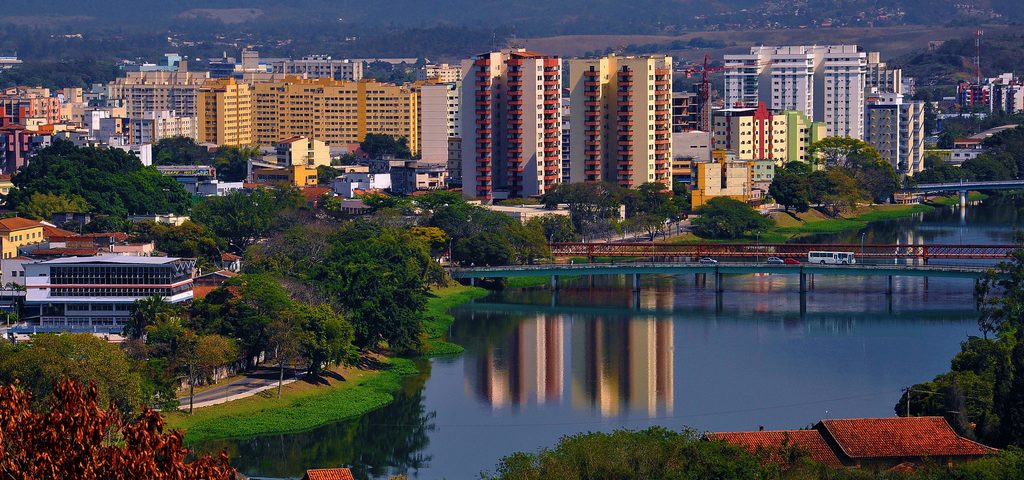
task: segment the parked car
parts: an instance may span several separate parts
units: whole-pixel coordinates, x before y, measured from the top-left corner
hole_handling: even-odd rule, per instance
[[[708,257],[703,257],[699,259],[699,263],[702,264],[717,264],[720,263],[716,260],[712,258]]]
[[[801,264],[801,262],[795,259],[791,258],[786,258],[782,261],[787,265],[797,265]]]
[[[766,261],[767,264],[773,264],[778,265],[785,264],[784,260],[778,257],[777,257],[771,256],[773,257],[768,257]]]

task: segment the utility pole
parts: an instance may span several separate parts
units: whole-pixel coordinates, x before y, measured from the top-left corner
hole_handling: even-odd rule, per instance
[[[904,392],[905,390],[906,396],[906,416],[910,418],[910,405],[911,397],[910,399],[911,393],[911,387],[905,387]]]

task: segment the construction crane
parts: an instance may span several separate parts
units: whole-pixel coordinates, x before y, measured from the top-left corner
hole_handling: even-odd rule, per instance
[[[698,73],[701,75],[701,82],[698,88],[699,126],[698,128],[702,131],[710,132],[710,96],[711,88],[709,75],[711,74],[737,68],[750,68],[752,65],[735,65],[731,66],[725,65],[713,67],[709,65],[710,61],[710,55],[705,53],[702,66],[696,66],[677,71],[689,78]],[[759,64],[753,67],[759,68],[763,65]]]

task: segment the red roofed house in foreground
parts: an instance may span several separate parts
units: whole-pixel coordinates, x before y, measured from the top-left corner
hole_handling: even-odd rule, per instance
[[[332,468],[330,469],[313,469],[307,470],[303,480],[355,480],[349,468]]]
[[[745,448],[754,453],[768,453],[766,461],[772,463],[780,461],[779,452],[785,447],[796,447],[807,451],[812,459],[826,465],[886,469],[909,463],[918,465],[925,460],[951,465],[979,458],[996,452],[996,450],[958,435],[943,417],[894,417],[851,419],[821,420],[810,430],[739,432],[721,432],[709,433],[704,437],[710,440],[722,440]]]

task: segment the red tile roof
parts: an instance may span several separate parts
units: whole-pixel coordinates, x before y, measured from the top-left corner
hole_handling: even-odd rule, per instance
[[[7,218],[0,219],[0,232],[10,232],[34,227],[38,227],[42,225],[41,222],[19,217],[9,217]]]
[[[63,229],[43,224],[43,231],[44,237],[52,241],[56,238],[66,238],[77,237],[78,234]]]
[[[313,469],[307,470],[304,479],[313,480],[355,480],[349,468],[332,468],[330,469]]]
[[[242,258],[240,256],[227,252],[221,254],[221,260],[224,261],[234,261],[239,260]]]
[[[706,438],[714,440],[721,440],[744,448],[753,453],[763,452],[768,454],[767,463],[780,463],[779,452],[785,446],[794,446],[807,451],[812,459],[823,464],[835,467],[843,466],[841,462],[825,439],[818,430],[790,430],[784,431],[728,432],[718,432],[706,434]]]
[[[918,457],[980,456],[996,452],[996,450],[960,436],[954,431],[943,417],[894,417],[892,418],[873,418],[822,420],[815,428],[827,432],[834,440],[843,453],[850,458]]]

